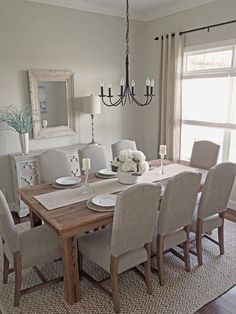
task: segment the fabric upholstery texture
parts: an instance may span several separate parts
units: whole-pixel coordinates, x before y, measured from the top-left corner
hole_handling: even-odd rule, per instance
[[[94,144],[90,144],[88,145],[87,145],[81,149],[78,150],[79,154],[80,164],[81,170],[82,168],[82,159],[85,158],[90,158],[91,162],[91,168],[89,171],[92,173],[94,173],[101,169],[106,168],[107,168],[107,159],[105,147],[102,145]]]
[[[158,223],[157,230],[158,234],[163,235],[167,234],[187,225],[191,225],[198,192],[200,184],[201,174],[187,171],[179,174],[174,177],[168,181],[165,191],[164,196],[161,203],[160,212],[158,218]]]
[[[198,213],[198,218],[202,219],[221,212],[226,210],[231,191],[234,181],[236,174],[236,164],[228,162],[226,162],[217,165],[209,170],[202,191],[201,200],[200,198]]]
[[[8,246],[12,253],[19,251],[20,245],[17,229],[15,225],[12,217],[11,212],[4,196],[1,190],[0,191],[0,234],[2,238]]]
[[[203,219],[202,233],[204,233],[212,231],[212,230],[221,226],[223,221],[221,217],[217,214],[210,216]],[[196,227],[197,219],[198,207],[197,204],[194,212],[193,221],[191,227],[191,231],[196,233]]]
[[[187,236],[185,230],[181,228],[181,229],[176,230],[165,235],[164,238],[164,246],[163,250],[165,251],[177,245],[186,241],[187,240]],[[155,237],[152,243],[152,249],[153,253],[156,253],[156,237]]]
[[[54,149],[55,150],[49,150],[37,156],[37,160],[39,172],[39,177],[40,183],[50,183],[54,182],[57,178],[61,177],[72,176],[71,171],[71,166],[70,164],[68,152]]]
[[[136,143],[135,141],[129,140],[124,139],[112,144],[111,146],[113,159],[118,156],[121,150],[131,149],[132,150],[137,150]]]
[[[79,239],[78,243],[80,252],[89,259],[96,262],[97,264],[108,272],[110,272],[110,266],[111,248],[110,244],[111,240],[112,228],[106,228],[92,233],[91,233]],[[130,252],[119,256],[118,270],[118,274],[123,272],[127,270],[132,266],[129,265],[137,265],[147,260],[147,254],[145,249],[142,247]]]
[[[152,240],[157,217],[157,213],[161,190],[161,186],[153,184],[138,184],[129,188],[118,195],[114,213],[112,229],[105,229],[86,236],[78,240],[79,251],[84,255],[102,267],[107,271],[110,272],[110,259],[111,255],[118,257],[118,274],[147,260],[147,254],[144,245]]]
[[[193,147],[191,156],[190,161],[190,166],[205,169],[209,169],[214,166],[217,162],[220,147],[221,146],[209,141],[195,141]]]
[[[60,240],[56,233],[51,230],[46,225],[42,225],[28,230],[24,232],[19,234],[20,249],[22,268],[26,268],[41,264],[43,263],[50,262],[61,257],[61,249]],[[3,247],[5,253],[12,266],[13,264],[13,257],[12,252],[6,242]]]
[[[45,225],[40,226],[18,233],[15,225],[9,208],[5,198],[2,192],[0,190],[0,232],[1,236],[4,241],[3,246],[3,250],[9,261],[12,266],[14,266],[13,254],[19,251],[21,258],[22,268],[26,268],[38,265],[39,264],[47,262],[52,261],[61,257],[61,248],[60,239],[57,234]]]

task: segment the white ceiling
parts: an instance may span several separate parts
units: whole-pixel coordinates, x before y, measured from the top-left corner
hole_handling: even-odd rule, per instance
[[[130,10],[130,16],[135,19],[144,21],[148,21],[157,18],[175,13],[211,2],[216,0],[129,0]],[[86,11],[110,15],[116,16],[120,16],[124,17],[125,13],[125,9],[126,1],[124,0],[26,0],[29,1],[70,8]]]

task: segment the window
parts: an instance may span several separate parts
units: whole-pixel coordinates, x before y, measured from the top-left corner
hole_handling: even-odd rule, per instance
[[[209,140],[221,145],[219,157],[219,161],[231,161],[236,162],[236,45],[188,52],[184,53],[184,63],[182,89],[182,120],[181,143],[181,160],[190,160],[193,143],[197,140]]]

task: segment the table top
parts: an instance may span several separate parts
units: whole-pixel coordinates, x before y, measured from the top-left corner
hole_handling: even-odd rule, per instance
[[[41,184],[30,187],[19,189],[19,193],[23,201],[29,206],[30,210],[34,213],[40,218],[50,227],[55,230],[63,238],[68,238],[76,235],[102,226],[106,224],[112,223],[113,217],[113,212],[97,212],[93,211],[86,207],[86,201],[82,201],[77,203],[54,209],[49,211],[33,197],[33,196],[58,191],[52,184]],[[95,175],[89,175],[89,182],[93,182],[101,179],[95,177]],[[157,160],[152,162],[155,166],[159,166],[160,162]],[[166,185],[168,180],[163,180],[160,184]],[[170,161],[164,161],[164,164],[170,164]]]

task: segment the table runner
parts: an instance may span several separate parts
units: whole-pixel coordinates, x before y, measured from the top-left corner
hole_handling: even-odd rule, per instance
[[[87,200],[97,195],[102,194],[106,194],[119,192],[127,189],[131,185],[126,185],[119,183],[118,178],[113,178],[115,179],[104,180],[91,183],[90,184],[91,191],[89,193],[83,194],[83,186],[78,188],[62,190],[34,196],[34,198],[42,204],[47,210],[51,210]],[[160,167],[154,169],[142,175],[139,179],[138,183],[148,183],[160,181],[169,178],[178,174],[184,171],[196,171],[196,169],[186,166],[179,164],[172,164],[164,166],[164,174],[159,174]]]

